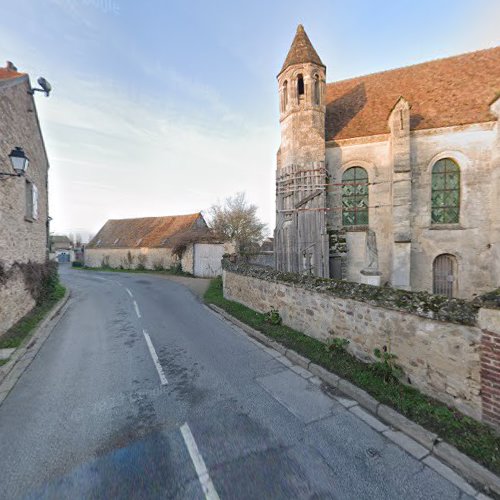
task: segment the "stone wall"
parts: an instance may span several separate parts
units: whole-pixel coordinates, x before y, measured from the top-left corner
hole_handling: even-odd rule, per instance
[[[29,312],[35,305],[35,301],[29,291],[26,290],[26,286],[23,274],[20,269],[16,269],[13,274],[5,285],[0,285],[0,336],[4,333],[21,318]]]
[[[262,251],[248,256],[248,263],[252,265],[256,265],[258,266],[274,268],[275,266],[275,256],[273,251]]]
[[[191,244],[186,247],[186,249],[183,253],[181,260],[181,267],[183,272],[188,272],[186,273],[194,274],[194,246],[195,245]]]
[[[478,323],[475,315],[468,315],[455,321],[443,321],[424,316],[433,314],[431,305],[430,313],[418,309],[413,313],[397,310],[399,297],[397,289],[394,309],[375,305],[369,301],[337,296],[327,288],[327,282],[336,280],[306,279],[305,283],[283,281],[277,273],[269,272],[268,277],[263,279],[225,265],[224,279],[224,296],[230,300],[234,300],[260,312],[265,312],[273,308],[278,310],[285,324],[321,341],[325,341],[332,337],[338,337],[350,339],[349,351],[363,361],[374,361],[373,349],[387,346],[397,357],[397,361],[405,372],[406,381],[423,392],[479,420],[483,419],[498,426],[500,411],[500,364],[497,357],[490,362],[485,348],[495,349],[496,356],[500,358],[500,311],[493,309],[479,309],[481,317],[488,310],[489,325],[495,333],[484,331],[484,324]],[[453,314],[436,311],[433,315],[454,318]],[[361,289],[378,289],[367,285],[355,285]],[[469,307],[464,303],[457,303],[458,307]],[[345,288],[351,283],[338,282]],[[318,282],[318,291],[311,289]],[[443,302],[442,309],[446,311],[447,304]]]
[[[328,197],[328,225],[331,230],[342,229],[341,212],[341,184],[343,171],[357,165],[367,170],[369,180],[369,227],[376,233],[382,282],[399,287],[433,292],[433,261],[439,254],[448,253],[456,257],[458,267],[453,296],[469,298],[500,286],[500,267],[498,263],[499,233],[497,202],[498,182],[491,182],[498,178],[498,122],[409,132],[406,148],[409,152],[409,172],[402,172],[400,150],[395,151],[395,139],[389,134],[327,143],[326,156],[331,182]],[[459,165],[461,176],[461,192],[460,223],[449,225],[431,225],[431,167],[441,158],[451,158]],[[364,266],[365,228],[347,228],[348,251],[346,258],[346,279],[360,282],[360,271]],[[396,187],[406,186],[411,173],[411,190],[396,193]],[[406,230],[401,223],[410,221]]]
[[[34,98],[27,92],[30,87],[28,77],[0,82],[0,172],[13,172],[8,155],[15,146],[22,147],[30,161],[25,177],[0,177],[0,263],[7,272],[15,262],[24,263],[29,261],[43,263],[47,257],[48,198],[47,185],[48,163],[38,121]],[[15,271],[10,280],[0,286],[0,335],[8,329],[34,306],[34,301],[24,284],[21,273]],[[32,182],[38,189],[38,216],[35,220],[26,213],[26,197],[27,181]]]
[[[130,249],[124,248],[110,249],[104,248],[100,249],[96,248],[89,248],[85,250],[85,265],[89,267],[105,267],[131,269],[136,269],[140,262],[147,269],[153,269],[156,267],[161,267],[167,269],[179,264],[179,259],[173,255],[170,248],[144,248]]]

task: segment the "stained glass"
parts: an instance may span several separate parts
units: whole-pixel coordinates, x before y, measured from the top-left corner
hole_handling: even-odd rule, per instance
[[[450,224],[459,222],[460,194],[460,171],[458,165],[450,159],[441,159],[433,166],[432,173],[432,192],[431,199],[432,203],[431,212],[431,218],[432,224]]]
[[[368,225],[368,176],[366,171],[360,167],[352,167],[345,171],[342,178],[342,208],[343,206],[342,214],[343,226],[349,226]]]

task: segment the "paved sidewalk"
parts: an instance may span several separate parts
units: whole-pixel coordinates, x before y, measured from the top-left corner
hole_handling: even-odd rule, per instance
[[[173,275],[157,274],[152,275],[175,282],[183,285],[190,289],[196,296],[202,298],[208,288],[212,278],[200,278],[181,276]]]

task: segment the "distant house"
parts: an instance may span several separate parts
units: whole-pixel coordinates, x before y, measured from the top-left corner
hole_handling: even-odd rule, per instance
[[[85,248],[85,265],[89,267],[105,267],[129,269],[168,269],[179,267],[183,271],[201,277],[210,277],[221,274],[221,259],[227,248],[210,231],[201,213],[159,217],[151,217],[128,219],[108,220],[98,233]]]
[[[45,267],[48,254],[48,171],[49,165],[31,86],[28,74],[18,72],[12,63],[8,63],[6,67],[0,69],[0,336],[23,316],[31,310],[35,304],[35,299],[27,282],[35,275],[39,277],[41,269]],[[29,160],[25,172],[15,171],[10,156],[14,150],[18,154],[23,152]]]
[[[75,254],[73,244],[68,236],[60,235],[50,235],[50,259],[55,260],[60,263],[64,263],[73,262],[75,259]]]

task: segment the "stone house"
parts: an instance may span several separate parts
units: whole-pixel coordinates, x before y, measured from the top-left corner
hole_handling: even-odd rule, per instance
[[[49,256],[51,260],[54,260],[60,263],[64,263],[73,262],[75,259],[75,252],[73,244],[69,237],[64,235],[50,235],[50,252]]]
[[[85,265],[89,267],[106,267],[130,269],[141,267],[148,269],[167,269],[179,266],[185,272],[202,277],[210,277],[221,273],[221,257],[228,249],[212,233],[200,212],[195,214],[130,219],[108,220],[101,229],[85,248]]]
[[[397,288],[428,291],[449,296],[469,297],[500,286],[500,90],[500,47],[326,84],[326,68],[300,25],[279,75],[281,142],[277,157],[276,198],[275,264],[277,269],[375,284],[389,284]]]
[[[49,164],[45,148],[29,77],[19,71],[9,62],[5,68],[0,68],[0,172],[11,175],[0,175],[0,336],[34,307],[35,301],[26,285],[22,269],[25,264],[42,265],[46,262],[48,254],[48,172]],[[30,162],[24,175],[12,176],[14,172],[9,157],[10,152],[17,147],[22,148]]]

